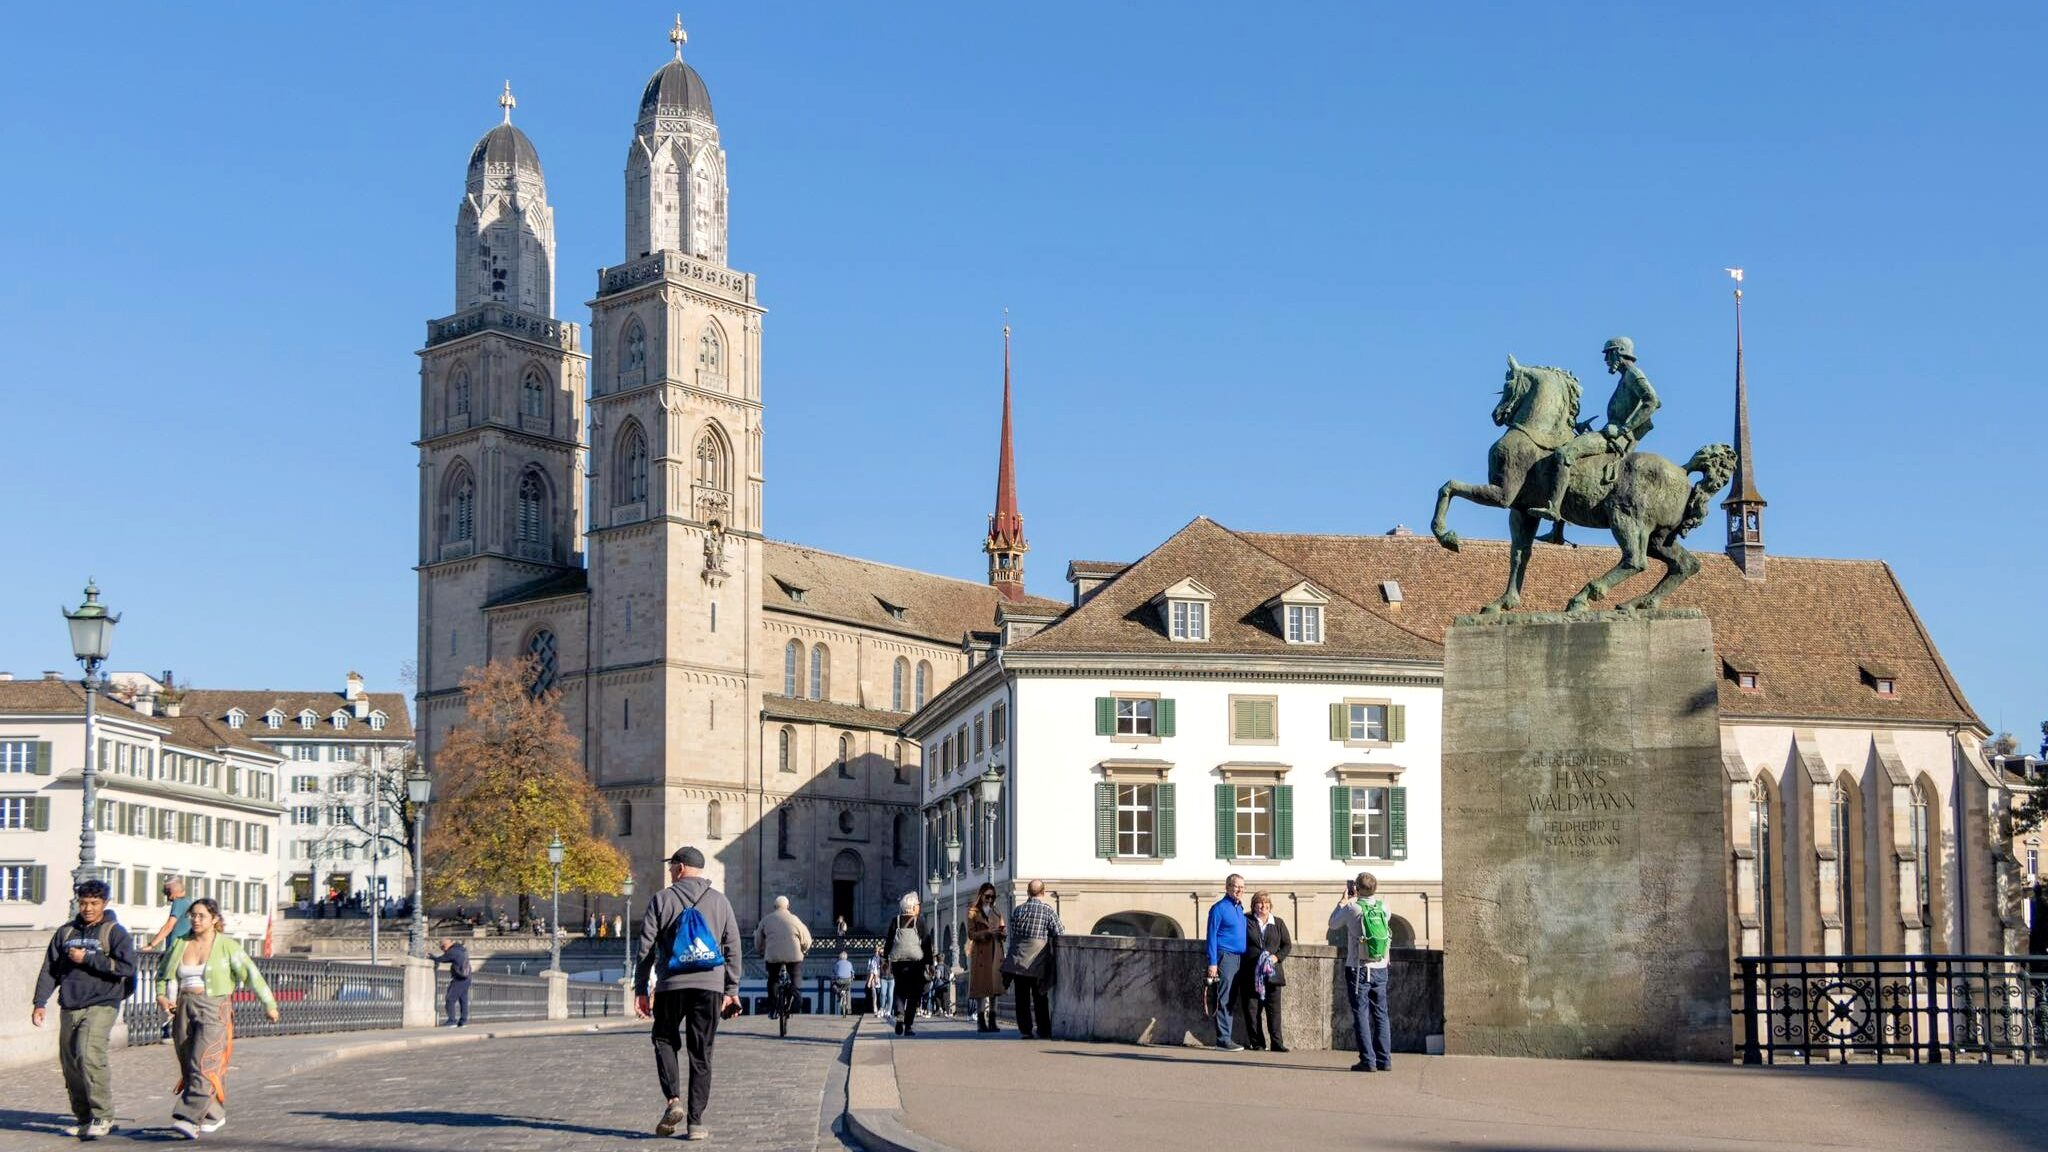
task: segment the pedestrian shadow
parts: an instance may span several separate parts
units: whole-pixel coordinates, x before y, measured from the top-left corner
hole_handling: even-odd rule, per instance
[[[73,1119],[67,1114],[11,1109],[0,1109],[0,1130],[11,1130],[59,1134]]]
[[[1129,1052],[1094,1051],[1081,1049],[1046,1049],[1043,1053],[1049,1055],[1183,1064],[1205,1064],[1229,1067],[1241,1070],[1272,1069],[1330,1072],[1350,1072],[1350,1066],[1339,1064],[1314,1064],[1276,1061],[1258,1058],[1255,1054],[1252,1059],[1234,1059],[1227,1056],[1192,1056]]]
[[[457,1128],[505,1128],[611,1138],[643,1136],[644,1132],[632,1129],[595,1127],[539,1117],[484,1113],[467,1113],[427,1109],[381,1112],[359,1111],[297,1111],[293,1115],[337,1121]]]

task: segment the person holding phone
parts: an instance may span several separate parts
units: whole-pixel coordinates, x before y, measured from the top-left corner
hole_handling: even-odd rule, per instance
[[[635,974],[635,1015],[651,1019],[658,1078],[666,1103],[654,1134],[668,1138],[680,1127],[689,1141],[710,1138],[702,1123],[711,1092],[712,1050],[719,1020],[737,1014],[741,1005],[737,996],[742,968],[742,943],[732,906],[703,873],[706,858],[698,848],[685,846],[676,850],[667,863],[671,884],[650,901],[638,931],[640,957]],[[701,967],[675,948],[679,925],[690,911],[708,935],[716,939],[723,963]],[[679,1049],[688,1052],[687,1109],[684,1104],[678,1057]],[[711,956],[707,940],[702,955]],[[658,980],[652,969],[661,964]]]

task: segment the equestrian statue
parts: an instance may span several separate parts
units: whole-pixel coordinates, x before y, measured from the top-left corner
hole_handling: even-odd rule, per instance
[[[1648,593],[1625,607],[1651,609],[1699,569],[1699,561],[1680,544],[1680,538],[1704,521],[1711,497],[1727,485],[1736,467],[1736,452],[1727,444],[1704,445],[1681,467],[1662,456],[1634,450],[1649,430],[1660,400],[1635,360],[1633,342],[1616,336],[1602,350],[1609,372],[1620,377],[1603,423],[1578,422],[1582,385],[1572,373],[1561,368],[1520,365],[1511,354],[1493,423],[1508,429],[1490,448],[1485,486],[1449,480],[1440,488],[1432,524],[1433,535],[1446,549],[1459,550],[1461,540],[1445,521],[1453,497],[1509,510],[1511,548],[1507,590],[1482,613],[1509,611],[1519,607],[1524,574],[1542,521],[1556,522],[1549,542],[1561,544],[1564,524],[1610,529],[1622,555],[1612,569],[1587,584],[1566,604],[1566,611],[1580,611],[1647,567],[1647,557],[1661,561],[1668,571]]]

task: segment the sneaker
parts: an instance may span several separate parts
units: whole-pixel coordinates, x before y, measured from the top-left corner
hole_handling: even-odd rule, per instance
[[[92,1140],[112,1134],[117,1127],[112,1120],[96,1120],[87,1124],[83,1129],[77,1133],[79,1140]]]
[[[1353,1064],[1350,1070],[1356,1072],[1375,1072],[1377,1070],[1369,1061],[1361,1060]]]
[[[227,1118],[223,1115],[210,1120],[203,1121],[199,1126],[199,1130],[203,1133],[213,1133],[221,1129],[227,1123]]]
[[[690,1124],[685,1131],[681,1139],[692,1141],[707,1140],[712,1136],[708,1129],[696,1124]]]
[[[677,1128],[686,1126],[686,1113],[679,1099],[668,1102],[664,1111],[655,1129],[655,1134],[659,1137],[667,1137],[673,1135]]]
[[[189,1121],[180,1119],[174,1121],[172,1127],[184,1140],[196,1140],[199,1135],[198,1126]]]
[[[1218,1045],[1217,1050],[1225,1052],[1240,1052],[1245,1050],[1244,1046],[1231,1042],[1227,1042]]]

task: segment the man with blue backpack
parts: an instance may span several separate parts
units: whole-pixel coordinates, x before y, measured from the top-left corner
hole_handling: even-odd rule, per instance
[[[1347,899],[1339,903],[1329,919],[1344,971],[1346,992],[1356,1032],[1359,1058],[1351,1070],[1359,1072],[1390,1071],[1391,1059],[1391,1032],[1388,1008],[1388,985],[1390,969],[1391,920],[1383,902],[1376,896],[1377,882],[1375,875],[1362,871],[1347,887]]]
[[[685,1140],[709,1139],[702,1122],[710,1097],[712,1049],[719,1019],[737,1013],[742,963],[741,941],[733,908],[702,873],[706,860],[698,848],[682,847],[668,859],[670,884],[650,901],[639,929],[640,960],[635,973],[635,1011],[642,1019],[651,1016],[658,1077],[667,1104],[654,1132],[664,1138],[683,1128]],[[686,1110],[678,1066],[678,1050],[687,1052],[689,1069]]]

